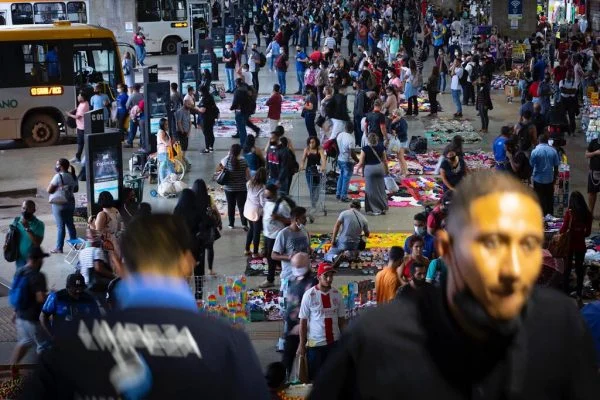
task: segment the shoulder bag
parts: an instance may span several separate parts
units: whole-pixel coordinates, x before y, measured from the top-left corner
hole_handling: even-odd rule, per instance
[[[223,169],[217,174],[215,179],[216,183],[222,186],[228,183],[230,172],[225,165],[224,167],[223,165]]]
[[[362,235],[363,227],[360,221],[360,220],[356,214],[356,211],[353,210],[353,212],[357,221],[359,224],[361,230],[361,234],[359,240],[358,246],[358,250],[362,250],[361,251],[366,249],[366,238],[365,240],[363,233]]]
[[[574,216],[572,214],[567,231],[563,233],[558,232],[553,235],[547,248],[554,258],[563,258],[568,256],[570,244],[570,232]]]
[[[381,159],[374,148],[370,145],[369,146],[369,147],[379,162],[383,166],[385,175],[389,175],[387,174],[389,173],[387,164],[383,163]]]
[[[65,191],[63,178],[61,173],[58,173],[61,183],[61,185],[57,187],[54,193],[50,194],[49,198],[49,202],[50,204],[61,205],[65,204],[68,202]]]

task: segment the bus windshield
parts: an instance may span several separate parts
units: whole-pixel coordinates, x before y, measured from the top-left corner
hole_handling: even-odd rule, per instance
[[[96,83],[105,82],[110,88],[114,89],[120,80],[118,73],[119,69],[116,62],[116,53],[114,48],[96,48],[84,43],[80,44],[74,44],[73,53],[73,67],[75,82],[77,86],[91,86]]]

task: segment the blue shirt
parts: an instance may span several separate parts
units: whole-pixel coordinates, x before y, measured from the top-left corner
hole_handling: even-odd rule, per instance
[[[109,120],[109,116],[108,109],[104,106],[105,102],[110,102],[108,97],[107,95],[103,93],[99,93],[92,96],[90,100],[90,106],[92,110],[103,109],[104,121],[108,121]]]
[[[78,299],[71,297],[68,293],[67,289],[63,289],[57,292],[51,292],[48,296],[42,308],[42,312],[47,315],[53,317],[52,324],[54,329],[57,323],[73,321],[78,318],[100,315],[99,307],[93,297],[86,293],[82,293]]]
[[[599,368],[600,366],[600,301],[595,301],[584,306],[581,311],[583,319],[585,320],[587,324],[593,340],[596,351],[596,357]]]
[[[129,97],[127,93],[120,93],[117,98],[117,112],[119,115],[123,115],[127,113],[127,108],[126,104]]]
[[[506,156],[505,143],[507,138],[503,136],[498,136],[493,143],[493,148],[494,158],[497,163],[496,168],[504,171],[505,167],[503,163],[506,161]]]
[[[525,102],[520,108],[520,116],[523,116],[524,112],[527,110],[531,112],[532,115],[533,113],[533,102]]]
[[[135,274],[123,279],[122,279],[116,289],[116,295],[120,309],[149,307],[156,308],[175,308],[193,311],[198,311],[197,304],[188,284],[185,280],[177,278],[162,276],[151,276]]]
[[[434,253],[435,249],[434,244],[435,239],[431,234],[426,233],[423,237],[424,243],[422,254],[425,258],[431,259]],[[413,237],[418,235],[414,234],[409,237],[405,240],[404,248],[405,254],[410,255],[411,251],[410,243],[411,243]]]
[[[552,147],[545,143],[540,143],[531,153],[530,160],[530,164],[533,169],[532,178],[533,176],[533,181],[542,184],[546,184],[554,182],[554,167],[558,166],[560,162],[557,151]]]
[[[306,64],[305,62],[301,62],[298,60],[302,60],[307,59],[307,56],[305,52],[303,51],[301,51],[297,53],[296,58],[296,70],[299,72],[304,72],[306,68]]]

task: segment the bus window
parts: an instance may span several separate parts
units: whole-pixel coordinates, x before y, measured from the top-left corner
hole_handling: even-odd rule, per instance
[[[160,15],[160,9],[159,0],[137,0],[137,10],[138,22],[155,22],[161,20]]]
[[[86,3],[80,1],[67,2],[67,14],[69,22],[82,23],[87,23],[87,16]]]
[[[49,24],[56,20],[66,20],[65,5],[66,4],[57,2],[51,3],[34,3],[34,23],[39,24],[37,23]]]
[[[111,88],[115,88],[118,82],[118,80],[116,72],[117,70],[115,66],[115,51],[103,49],[103,50],[91,50],[94,65],[94,69],[96,73],[102,74],[102,81],[107,83]]]
[[[163,13],[162,18],[165,21],[186,21],[187,19],[186,7],[185,4],[186,2],[182,0],[162,0],[162,9]]]
[[[6,12],[4,11],[0,11],[0,25],[6,25]]]
[[[33,16],[33,9],[31,4],[25,3],[15,3],[11,5],[11,13],[12,21],[13,25],[32,24],[34,23]]]
[[[24,63],[24,75],[25,81],[31,84],[54,83],[60,83],[61,79],[61,71],[59,59],[59,50],[57,45],[37,44],[22,44],[22,48]]]

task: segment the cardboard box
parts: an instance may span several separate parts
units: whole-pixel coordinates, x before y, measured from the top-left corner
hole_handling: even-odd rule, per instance
[[[512,98],[520,97],[520,91],[518,87],[516,86],[508,85],[504,87],[505,93],[505,95],[508,97],[514,97]]]

